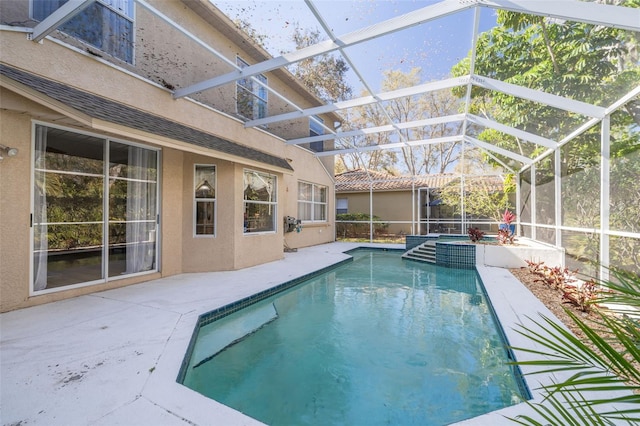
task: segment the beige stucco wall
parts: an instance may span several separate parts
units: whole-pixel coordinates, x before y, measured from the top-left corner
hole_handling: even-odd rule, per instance
[[[159,240],[161,250],[160,257],[161,270],[164,275],[172,275],[183,272],[183,223],[186,215],[189,210],[185,210],[184,204],[176,201],[182,199],[184,188],[184,153],[174,149],[162,149],[161,154],[162,169],[161,178],[161,228]]]
[[[6,310],[16,306],[28,299],[28,281],[29,277],[30,205],[30,183],[25,171],[30,170],[30,134],[31,122],[28,116],[0,110],[0,144],[6,145],[19,150],[18,156],[8,157],[0,161],[0,310]],[[4,96],[4,90],[0,95],[0,101]]]
[[[301,232],[283,232],[284,241],[288,247],[293,248],[307,247],[315,244],[335,241],[335,202],[333,177],[328,174],[322,175],[311,173],[315,168],[320,160],[303,154],[304,150],[297,147],[290,147],[290,153],[292,160],[291,165],[297,169],[296,176],[284,176],[284,192],[280,194],[286,202],[287,209],[280,215],[283,222],[285,216],[298,217],[298,182],[302,181],[327,187],[327,222],[303,222]]]
[[[385,221],[398,221],[406,223],[390,223],[387,232],[390,234],[401,234],[399,233],[411,234],[412,208],[413,208],[411,191],[379,191],[373,193],[373,215],[378,217]],[[337,194],[336,198],[341,198],[348,199],[348,213],[362,213],[369,214],[370,210],[369,192],[364,193],[341,193]]]
[[[2,88],[0,92],[0,144],[19,149],[18,155],[4,158],[0,164],[0,312],[26,307],[127,285],[160,277],[159,272],[137,277],[113,280],[107,283],[61,290],[56,292],[34,296],[30,294],[30,270],[31,252],[30,248],[31,230],[30,225],[32,181],[31,172],[32,144],[32,116],[19,111],[23,108],[31,108],[37,118],[60,116],[55,112],[39,106]]]
[[[317,159],[307,150],[292,146],[260,129],[245,129],[240,120],[187,99],[174,100],[166,84],[178,87],[221,72],[219,62],[212,62],[210,53],[203,59],[204,49],[187,45],[186,38],[170,31],[154,31],[164,25],[138,5],[136,12],[137,36],[135,67],[104,56],[100,58],[87,53],[81,43],[59,35],[66,42],[73,42],[73,47],[46,38],[41,44],[28,41],[25,33],[1,31],[0,48],[3,63],[168,119],[289,160],[294,171],[290,172],[253,161],[93,119],[5,78],[0,96],[0,143],[21,149],[19,155],[0,163],[0,312],[181,273],[238,269],[282,258],[284,242],[294,248],[334,241],[334,195],[331,158]],[[32,119],[109,136],[161,149],[159,258],[161,272],[33,296],[30,292],[30,213],[32,134]],[[243,234],[243,171],[247,168],[277,175],[278,191],[277,232],[254,235]],[[216,238],[193,237],[193,172],[195,163],[217,165]],[[328,221],[324,223],[306,224],[301,233],[284,234],[283,219],[286,215],[297,217],[297,184],[299,180],[328,186]],[[240,47],[226,40],[224,34],[213,28],[182,3],[153,0],[152,4],[234,60],[236,53],[249,55]],[[226,107],[235,106],[235,83],[205,93],[201,99],[213,104],[217,101]],[[312,106],[312,100],[289,88],[287,82],[270,75],[269,83],[304,107]],[[0,2],[4,20],[20,21],[28,11],[21,3],[9,8],[6,2]],[[288,126],[293,136],[308,136],[308,118]],[[270,113],[287,110],[270,95]],[[174,66],[187,59],[192,61],[185,66]],[[173,50],[163,50],[172,43],[176,44]]]
[[[32,116],[19,112],[1,111],[1,143],[20,149],[20,155],[0,161],[0,192],[3,202],[0,206],[0,269],[2,301],[0,310],[5,311],[141,282],[153,278],[185,272],[199,272],[238,269],[283,258],[284,227],[280,219],[287,215],[297,216],[297,186],[299,180],[328,186],[329,208],[329,223],[306,225],[301,233],[287,234],[287,242],[290,247],[300,247],[333,241],[333,202],[332,179],[326,171],[318,172],[318,160],[299,148],[287,147],[289,158],[301,171],[299,175],[276,173],[264,168],[251,167],[219,159],[213,155],[207,156],[166,148],[161,151],[161,219],[160,248],[161,272],[139,277],[111,281],[107,283],[70,289],[35,296],[29,295],[30,246],[29,242],[31,237],[29,224],[31,180],[32,132]],[[275,174],[278,180],[278,198],[277,229],[275,233],[243,234],[243,171],[249,169]],[[193,237],[193,176],[194,164],[215,164],[217,168],[217,234],[215,238]],[[30,109],[38,112],[38,118],[59,116],[55,112],[39,106],[4,89],[1,93],[4,107]]]
[[[101,60],[110,62],[168,89],[184,88],[193,84],[233,70],[232,66],[144,7],[135,3],[135,23],[134,62],[130,64],[113,57],[60,32],[55,32],[50,35],[84,51],[90,51],[101,56]],[[234,26],[214,28],[201,16],[181,1],[149,0],[149,4],[235,64],[237,55],[250,65],[265,60],[263,51],[249,40],[239,45],[232,42],[226,36],[237,31]],[[272,73],[267,73],[268,85],[290,100],[289,103],[269,92],[267,116],[296,111],[291,102],[302,108],[317,106],[309,96],[302,93],[300,88],[278,78]],[[232,82],[219,87],[190,95],[194,99],[231,115],[236,115],[236,83]],[[33,26],[37,23],[29,18],[29,1],[0,1],[0,15],[3,23],[20,23],[26,26]],[[269,124],[269,132],[284,138],[305,137],[309,135],[309,118]],[[69,70],[74,69],[73,63],[63,67],[57,60],[54,67]],[[333,118],[329,115],[322,115],[328,126],[333,126]],[[25,38],[25,34],[19,36]]]
[[[282,216],[282,211],[286,209],[280,201],[276,211],[276,232],[254,233],[243,233],[244,215],[244,171],[248,169],[275,175],[277,179],[277,196],[279,201],[283,190],[283,185],[282,174],[273,173],[263,168],[249,167],[241,165],[235,165],[235,176],[233,188],[235,194],[240,195],[234,200],[235,208],[238,213],[234,218],[233,225],[233,231],[236,236],[236,242],[234,249],[235,264],[237,268],[243,268],[280,259],[283,258],[282,231],[282,225],[279,218]]]
[[[233,223],[236,212],[232,200],[237,197],[234,191],[234,167],[232,163],[209,157],[191,154],[184,154],[184,176],[182,192],[182,206],[185,213],[182,222],[183,247],[182,245],[184,272],[199,272],[217,270],[230,270],[235,269],[234,252],[234,237],[233,227],[228,224]],[[216,165],[216,236],[194,236],[194,168],[195,164]]]
[[[233,71],[233,67],[217,57],[203,47],[191,41],[182,33],[154,15],[145,8],[138,6],[136,12],[136,51],[135,66],[143,75],[160,84],[168,87],[183,88],[197,82],[207,80],[222,73]],[[250,65],[260,62],[265,58],[254,56],[256,51],[262,50],[248,40],[239,45],[228,40],[224,32],[235,31],[235,28],[214,28],[201,16],[179,1],[151,0],[150,3],[176,22],[235,64],[237,56]],[[280,80],[272,73],[265,73],[269,86],[290,101],[286,101],[268,92],[267,116],[271,116],[296,111],[292,104],[305,108],[319,105],[311,103],[309,98],[301,96],[298,88],[292,88],[289,82]],[[232,115],[236,115],[236,83],[232,82],[219,87],[191,95],[195,99]],[[309,118],[273,123],[268,125],[268,131],[283,138],[309,137]],[[329,126],[333,126],[330,116],[322,116]]]

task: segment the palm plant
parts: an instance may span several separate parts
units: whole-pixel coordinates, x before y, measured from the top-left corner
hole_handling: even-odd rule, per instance
[[[599,307],[606,305],[607,309],[594,309],[597,318],[593,324],[567,310],[573,322],[585,335],[587,339],[581,340],[549,318],[542,316],[542,321],[533,323],[539,328],[521,326],[519,333],[534,341],[540,349],[514,348],[515,350],[530,353],[534,359],[515,363],[530,366],[536,373],[565,374],[570,377],[552,384],[543,385],[540,389],[544,398],[541,403],[528,403],[536,415],[521,415],[510,420],[525,425],[588,425],[637,424],[640,420],[640,276],[611,268],[612,281],[600,282],[603,288],[599,298],[594,301]],[[612,409],[612,404],[618,405],[616,409]]]

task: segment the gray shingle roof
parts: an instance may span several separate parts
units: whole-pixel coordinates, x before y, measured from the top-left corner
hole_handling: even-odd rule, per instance
[[[293,170],[288,161],[282,158],[236,143],[221,138],[187,126],[119,103],[87,92],[4,65],[0,63],[0,73],[47,96],[81,112],[91,117],[143,131],[159,136],[165,137],[239,157],[286,169]]]

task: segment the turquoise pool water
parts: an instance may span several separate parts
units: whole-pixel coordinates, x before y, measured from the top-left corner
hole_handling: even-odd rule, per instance
[[[203,394],[265,423],[273,425],[379,425],[444,425],[496,410],[521,401],[526,390],[508,363],[508,353],[475,271],[452,269],[402,260],[399,253],[376,250],[357,250],[352,262],[313,278],[304,283],[201,327],[185,369],[183,384]]]

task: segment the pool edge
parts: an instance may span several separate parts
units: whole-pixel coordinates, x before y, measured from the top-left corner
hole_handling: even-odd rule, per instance
[[[232,302],[199,315],[195,323],[193,332],[181,365],[176,382],[183,385],[190,359],[201,327],[232,314],[244,308],[252,305],[270,297],[294,287],[309,279],[313,278],[319,275],[337,268],[347,263],[353,262],[353,257],[349,254],[360,248],[355,248],[342,252],[350,257],[314,271],[268,288],[234,302]]]
[[[249,424],[262,425],[259,421],[204,396],[175,381],[178,366],[184,358],[186,348],[197,319],[197,312],[192,312],[187,316],[183,317],[179,335],[170,338],[167,347],[169,351],[160,357],[159,367],[153,375],[151,381],[143,393],[145,397],[151,400],[183,418],[199,424],[198,419],[215,419],[225,424]],[[531,324],[531,318],[538,318],[540,313],[548,316],[560,324],[556,317],[507,269],[495,267],[478,266],[478,271],[504,331],[513,346],[534,348],[530,341],[518,334],[514,328],[519,324]],[[524,402],[455,423],[460,426],[509,425],[515,424],[508,418],[520,415],[536,415],[533,410]],[[531,374],[530,368],[522,367],[526,382],[533,394],[532,403],[542,402],[542,395],[537,388],[541,385],[559,379],[556,375],[544,374]],[[339,249],[313,252],[313,256],[323,253],[347,255],[349,251],[358,248],[372,248],[366,244],[337,244],[332,246]],[[518,360],[527,360],[527,355],[516,351],[515,355]],[[159,370],[164,370],[162,377],[157,377]],[[328,266],[338,263],[346,259],[341,259]],[[165,389],[157,389],[157,384]],[[172,389],[169,396],[168,389]]]

